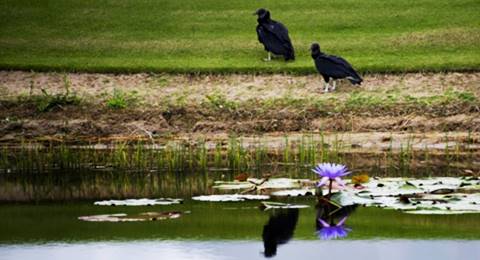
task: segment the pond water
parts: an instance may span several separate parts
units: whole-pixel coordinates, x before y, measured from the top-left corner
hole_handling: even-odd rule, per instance
[[[316,180],[316,175],[311,172],[311,161],[319,161],[316,157],[292,155],[282,150],[281,160],[267,153],[248,154],[241,151],[233,153],[231,157],[218,157],[214,154],[209,155],[201,150],[193,157],[186,153],[176,159],[166,160],[171,154],[159,154],[136,150],[124,158],[122,153],[111,152],[110,158],[99,152],[64,152],[63,157],[53,150],[49,154],[38,151],[15,154],[4,148],[0,162],[0,259],[243,259],[263,259],[267,257],[278,259],[292,259],[298,257],[322,258],[397,259],[480,259],[480,214],[424,215],[407,214],[398,210],[352,205],[343,207],[339,210],[315,196],[295,197],[274,197],[268,201],[308,206],[294,209],[264,208],[260,201],[226,202],[208,202],[191,200],[193,196],[226,192],[213,189],[215,181],[231,182],[242,174],[258,178],[268,175],[277,178],[303,178]],[[455,155],[422,154],[410,152],[408,156],[390,157],[389,153],[373,154],[336,155],[323,158],[347,164],[355,174],[386,177],[399,176],[421,177],[430,176],[458,176],[479,171],[479,154]],[[94,200],[106,199],[145,198],[171,197],[183,199],[181,204],[145,206],[94,206]],[[478,192],[478,177],[468,184],[468,196]],[[134,155],[143,159],[133,166],[128,163]],[[235,161],[236,155],[245,157],[245,163]],[[249,160],[257,155],[260,159],[257,163]],[[121,222],[102,222],[85,220],[106,220]],[[152,158],[159,164],[147,164]]]
[[[304,204],[310,207],[301,209],[261,209],[259,201],[213,203],[187,200],[182,204],[161,206],[95,206],[92,202],[24,204],[4,204],[0,206],[0,259],[131,259],[132,255],[139,259],[257,259],[273,256],[279,259],[291,259],[295,257],[317,257],[321,255],[332,257],[356,257],[374,259],[416,259],[480,259],[480,214],[446,215],[412,215],[393,210],[357,206],[339,214],[347,216],[344,227],[349,230],[342,240],[322,240],[318,231],[318,217],[324,209],[313,198],[287,198],[281,202]],[[134,215],[143,212],[168,212],[176,211],[181,216],[172,219],[138,222],[93,222],[81,221],[77,217],[89,215],[123,213]]]

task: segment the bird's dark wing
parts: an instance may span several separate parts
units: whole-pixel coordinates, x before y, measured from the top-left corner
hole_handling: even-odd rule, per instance
[[[331,55],[327,55],[327,58],[334,62],[342,66],[354,76],[360,78],[360,77],[356,71],[353,68],[350,63],[349,63],[344,59],[341,57]]]
[[[258,41],[263,44],[265,44],[264,39],[263,41],[264,37],[264,31],[263,27],[259,24],[258,26],[257,24],[256,30],[258,38]]]
[[[290,39],[288,33],[288,29],[281,23],[273,20],[269,23],[264,25],[263,27],[274,35],[281,41],[284,46],[291,50],[293,50],[293,46]]]
[[[340,57],[331,55],[321,55],[315,59],[315,62],[317,69],[320,73],[328,75],[332,77],[337,77],[341,78],[346,77],[352,77],[361,80],[361,78],[358,74],[348,62],[344,59]]]

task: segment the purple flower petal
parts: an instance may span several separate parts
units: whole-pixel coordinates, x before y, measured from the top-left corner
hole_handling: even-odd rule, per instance
[[[320,187],[324,185],[328,182],[329,178],[327,177],[323,177],[317,185],[317,187]]]
[[[327,222],[320,218],[318,220],[322,225],[324,227],[330,227],[330,226]]]
[[[337,177],[341,177],[349,174],[348,170],[345,165],[328,163],[321,163],[316,166],[312,171],[322,177],[327,177],[331,179],[333,179]]]
[[[339,177],[336,177],[335,180],[340,186],[345,187],[346,186],[344,181]]]
[[[335,225],[338,226],[342,226],[345,222],[347,218],[347,216],[345,216]]]
[[[342,238],[346,237],[351,230],[352,229],[346,228],[343,226],[335,226],[331,227],[323,227],[316,231],[318,237],[323,240],[328,240]]]

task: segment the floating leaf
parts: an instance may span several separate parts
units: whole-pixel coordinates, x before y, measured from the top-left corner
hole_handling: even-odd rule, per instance
[[[131,220],[126,218],[127,214],[123,213],[119,213],[115,214],[108,214],[98,215],[84,216],[78,217],[79,220],[93,222],[115,222],[134,221],[140,221],[142,220],[133,219]]]
[[[175,211],[171,211],[169,212],[146,212],[135,215],[129,216],[125,213],[107,214],[98,215],[84,216],[78,217],[79,220],[91,222],[129,222],[148,221],[152,221],[179,218],[183,213]]]
[[[289,209],[298,208],[296,209],[302,208],[306,208],[310,207],[308,205],[296,204],[291,204],[275,202],[263,201],[262,203],[261,201],[262,207],[264,210],[275,209]]]
[[[461,192],[466,190],[470,185],[460,188],[462,181],[458,178],[454,178],[450,177],[446,178],[442,178],[415,179],[393,178],[376,179],[366,184],[364,190],[349,189],[338,194],[338,201],[343,206],[355,204],[395,209],[404,211],[408,213],[413,213],[420,210],[422,212],[417,214],[451,214],[456,213],[461,214],[475,212],[480,212],[480,205],[476,202],[480,200],[480,194],[477,192]],[[385,184],[379,188],[378,183]]]
[[[153,199],[148,199],[144,198],[142,199],[137,199],[115,200],[107,200],[94,202],[94,205],[107,206],[144,206],[163,205],[181,204],[184,201],[181,199],[163,198]]]
[[[291,189],[289,190],[282,190],[276,191],[271,193],[272,196],[293,196],[291,197],[300,196],[310,196],[315,195],[315,189]]]
[[[216,181],[213,188],[225,190],[232,189],[230,190],[241,189],[248,189],[252,188],[257,187],[257,189],[296,189],[305,187],[314,186],[315,182],[308,179],[301,179],[279,178],[260,179],[254,178],[248,178],[246,182],[238,182],[240,181],[230,182]]]
[[[478,211],[468,210],[453,210],[449,211],[439,210],[410,210],[408,211],[404,211],[405,213],[412,214],[424,214],[435,215],[443,215],[460,214],[464,214],[479,213]]]
[[[255,185],[254,184],[247,182],[216,182],[214,183],[218,185],[213,186],[213,188],[221,190],[231,190],[250,189],[255,187]]]
[[[433,194],[449,194],[454,192],[454,190],[452,189],[443,188],[435,190],[434,190],[429,193]]]
[[[235,202],[249,200],[265,200],[270,198],[270,196],[266,195],[258,195],[238,194],[226,194],[222,195],[205,195],[192,197],[193,200],[201,201],[220,202]]]

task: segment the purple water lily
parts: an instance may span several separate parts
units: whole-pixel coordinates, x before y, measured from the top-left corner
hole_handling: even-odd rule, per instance
[[[322,219],[319,218],[318,221],[321,223],[322,227],[318,230],[316,232],[317,235],[320,239],[325,240],[337,239],[346,237],[351,230],[351,229],[345,227],[344,224],[346,220],[347,216],[346,216],[340,220],[337,224],[332,226]]]
[[[316,185],[319,187],[325,185],[329,180],[337,182],[340,186],[345,186],[345,184],[342,180],[341,177],[350,174],[350,173],[345,165],[340,164],[328,163],[321,163],[316,166],[312,171],[318,174],[321,179],[319,183]]]

